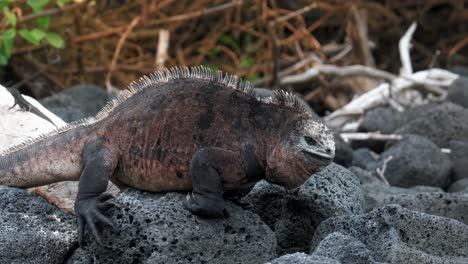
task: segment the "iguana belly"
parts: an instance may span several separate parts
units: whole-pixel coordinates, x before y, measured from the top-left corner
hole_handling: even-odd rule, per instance
[[[155,192],[180,191],[190,191],[192,188],[191,179],[188,172],[189,170],[188,165],[184,166],[181,164],[177,167],[162,166],[161,163],[142,160],[139,162],[135,162],[136,168],[130,167],[126,167],[125,169],[117,171],[112,180],[127,186],[140,190]]]

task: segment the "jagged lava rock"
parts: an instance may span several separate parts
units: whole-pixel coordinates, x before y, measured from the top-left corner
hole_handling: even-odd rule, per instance
[[[314,255],[326,257],[334,259],[338,261],[343,264],[366,263],[381,263],[374,260],[370,251],[362,242],[353,237],[349,236],[343,234],[338,232],[334,232],[326,236],[319,244],[315,250],[310,254]]]
[[[363,249],[362,255],[370,254],[375,261],[391,263],[468,263],[468,226],[456,220],[422,213],[409,210],[397,205],[389,205],[374,210],[366,214],[341,216],[330,218],[322,222],[317,229],[311,243],[311,251],[315,251],[323,239],[332,233],[337,232],[360,241],[368,249]],[[346,248],[349,239],[344,239],[342,247]],[[332,249],[337,247],[340,245],[333,245]]]
[[[423,185],[439,187],[446,187],[449,183],[449,178],[452,164],[448,156],[440,151],[439,147],[426,138],[414,135],[406,135],[399,141],[395,143],[381,155],[379,161],[375,164],[376,168],[382,168],[386,159],[392,157],[387,163],[385,172],[385,176],[390,184],[401,187],[409,187],[419,185]]]
[[[365,194],[366,206],[366,211],[369,211],[375,208],[390,204],[398,204],[406,208],[416,211],[434,215],[442,216],[458,220],[468,225],[468,193],[461,192],[459,193],[445,193],[442,189],[425,186],[417,186],[412,188],[408,188],[389,187],[382,184],[373,183],[363,185],[363,189]]]
[[[268,264],[340,264],[340,262],[336,260],[329,258],[321,256],[314,255],[310,255],[303,253],[293,253],[295,254],[290,254],[284,255],[272,261],[267,263]]]
[[[363,183],[362,185],[362,189],[364,193],[365,201],[365,213],[388,203],[383,203],[387,198],[394,196],[399,196],[403,194],[418,194],[426,192],[433,193],[443,193],[442,189],[437,187],[423,186],[416,186],[408,188],[403,188],[392,186],[386,186],[383,182],[379,180],[375,180],[375,181]]]
[[[68,122],[76,121],[83,118],[96,115],[102,108],[110,98],[104,89],[94,85],[78,85],[65,90],[61,92],[45,98],[40,101],[45,107]]]
[[[350,145],[343,140],[343,139],[338,132],[334,132],[335,146],[335,153],[334,162],[342,166],[347,167],[351,165],[353,161],[353,151]]]
[[[449,156],[452,161],[453,165],[452,175],[453,180],[456,181],[464,178],[468,178],[468,141],[458,141],[452,140],[449,144],[449,148],[451,152]]]
[[[86,240],[90,245],[84,249],[99,263],[232,263],[263,263],[272,259],[276,256],[275,248],[276,242],[274,234],[267,225],[262,222],[258,216],[241,208],[228,203],[227,207],[230,217],[223,219],[205,219],[197,217],[184,208],[183,203],[185,195],[178,193],[154,194],[132,190],[128,190],[116,197],[116,203],[122,207],[110,210],[109,214],[118,227],[118,233],[113,232],[110,228],[104,229],[103,234],[104,247],[100,247],[89,235]]]
[[[468,78],[464,77],[460,77],[454,81],[448,88],[447,100],[464,107],[468,109]]]
[[[41,198],[20,189],[0,186],[0,263],[63,263],[69,253],[77,245],[76,230],[76,224],[73,216],[48,203]]]
[[[449,65],[448,70],[456,74],[461,75],[461,77],[468,77],[468,68],[466,66],[462,65],[456,65],[454,66],[450,66]]]
[[[376,181],[381,181],[375,171],[368,171],[363,169],[359,167],[358,167],[353,166],[348,169],[357,176],[360,181],[361,185],[369,183],[372,183]]]
[[[85,247],[80,247],[75,250],[72,255],[68,258],[66,262],[63,263],[67,264],[96,264],[92,255],[88,250],[82,248],[84,248]]]
[[[420,107],[421,111],[419,117],[405,124],[395,131],[395,134],[411,134],[420,135],[426,137],[440,147],[445,148],[449,147],[449,142],[452,140],[468,140],[468,109],[446,102],[432,109],[425,109],[429,107]]]
[[[462,179],[461,179],[452,183],[448,189],[448,192],[468,192],[468,178],[464,178]]]
[[[468,115],[468,111],[462,107],[451,102],[445,102],[441,103],[431,103],[420,105],[407,109],[401,113],[387,107],[378,107],[367,112],[358,128],[358,131],[365,132],[372,132],[379,131],[385,134],[415,134],[425,136],[441,147],[447,147],[449,141],[453,139],[464,139],[468,138],[468,122],[466,122]],[[353,148],[367,147],[377,152],[382,152],[385,148],[382,141],[375,141],[369,140],[365,141],[353,142]]]
[[[320,222],[330,217],[339,215],[352,214],[360,214],[363,210],[363,194],[357,177],[348,170],[339,165],[333,163],[324,170],[312,176],[301,186],[295,189],[288,191],[276,186],[263,181],[257,184],[254,188],[243,200],[252,204],[253,206],[252,210],[258,214],[275,232],[278,243],[278,253],[290,253],[307,250],[313,232]]]
[[[379,131],[384,134],[390,134],[392,133],[401,126],[401,120],[400,113],[393,109],[388,107],[378,107],[366,112],[361,123],[359,124],[358,131],[363,132],[370,132]]]
[[[375,164],[376,160],[373,155],[373,154],[370,149],[366,148],[357,148],[353,153],[353,157],[352,166],[361,167],[359,168],[366,169],[371,167],[375,167]]]
[[[384,134],[391,134],[402,125],[403,121],[402,122],[403,117],[401,113],[394,110],[394,109],[386,107],[378,107],[366,112],[362,121],[359,125],[358,130],[360,132],[380,132]],[[368,139],[370,140],[358,141],[353,141],[351,145],[355,149],[364,148],[368,148],[380,154],[385,148],[385,141]]]
[[[247,203],[252,206],[251,210],[260,216],[263,222],[265,222],[269,227],[274,228],[275,224],[284,214],[283,210],[285,200],[289,197],[289,191],[278,185],[271,184],[264,180],[257,183],[249,194],[242,199],[242,201]]]

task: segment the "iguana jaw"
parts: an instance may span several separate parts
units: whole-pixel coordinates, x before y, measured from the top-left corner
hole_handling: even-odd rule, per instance
[[[320,162],[324,164],[328,164],[331,163],[334,157],[334,155],[329,154],[313,150],[307,149],[309,150],[304,150],[302,151],[305,155],[314,159],[315,160]]]

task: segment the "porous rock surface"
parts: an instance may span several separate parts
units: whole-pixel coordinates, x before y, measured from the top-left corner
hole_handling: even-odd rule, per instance
[[[309,242],[316,227],[324,220],[333,216],[352,214],[360,214],[363,210],[363,194],[357,177],[348,170],[339,165],[333,163],[324,170],[311,177],[301,186],[295,189],[288,191],[282,188],[263,181],[257,184],[250,194],[242,200],[253,204],[252,210],[258,214],[266,224],[268,224],[275,232],[278,243],[278,253],[282,254],[308,250]]]
[[[383,168],[385,161],[392,157],[386,164],[385,176],[390,184],[401,187],[409,187],[419,185],[425,185],[439,187],[446,187],[449,183],[449,178],[452,164],[448,156],[440,151],[439,147],[426,138],[414,135],[406,135],[400,141],[396,142],[382,154],[378,162],[375,164],[376,168]]]
[[[353,237],[343,234],[339,232],[335,232],[328,235],[321,241],[317,247],[311,254],[319,256],[328,257],[336,260],[343,264],[366,263],[372,263],[374,264],[381,263],[374,260],[372,256],[372,252],[360,241]]]
[[[378,107],[367,112],[359,126],[357,131],[364,132],[374,132],[379,131],[384,134],[414,134],[424,136],[428,138],[440,147],[448,147],[449,140],[464,140],[468,139],[468,124],[466,121],[468,117],[468,110],[459,105],[449,102],[443,102],[441,103],[431,103],[420,105],[407,109],[403,112],[399,112],[387,107]],[[388,148],[389,144],[385,147],[383,141],[378,141],[369,140],[353,142],[353,148],[367,147],[375,151],[380,152]]]
[[[450,192],[468,192],[468,178],[465,178],[461,179],[452,183],[448,189],[447,191]]]
[[[402,119],[404,118],[401,113],[398,112],[391,108],[385,107],[378,107],[367,112],[364,116],[362,121],[359,125],[358,130],[360,132],[379,132],[385,134],[392,134],[395,130],[399,128],[403,122]],[[364,140],[352,141],[351,143],[354,149],[363,148],[368,148],[378,153],[382,152],[385,148],[385,141],[368,139],[369,140]]]
[[[375,171],[371,171],[365,170],[359,167],[352,166],[348,169],[357,176],[361,184],[361,185],[374,182],[377,181],[381,181]]]
[[[75,121],[87,117],[96,115],[102,108],[110,98],[105,90],[94,85],[77,85],[61,92],[40,100],[40,101],[44,106],[67,122]]]
[[[456,181],[461,179],[468,178],[468,140],[464,141],[459,141],[453,140],[449,142],[449,148],[451,152],[449,156],[451,158],[453,166],[452,174],[453,176],[453,180]]]
[[[41,198],[20,189],[0,186],[0,263],[36,263],[40,264],[49,263],[63,263],[67,256],[77,246],[76,229],[75,219],[69,214],[48,203]]]
[[[314,255],[310,255],[303,253],[293,253],[295,254],[290,254],[284,255],[272,261],[267,263],[268,264],[340,264],[340,262],[334,259],[321,256]]]
[[[468,78],[466,77],[460,77],[454,81],[448,88],[447,100],[464,107],[468,109]]]
[[[110,209],[109,215],[119,228],[117,234],[108,228],[103,230],[103,237],[104,247],[99,247],[89,235],[86,240],[89,245],[73,256],[76,261],[71,263],[86,263],[86,256],[91,257],[98,263],[258,263],[263,263],[275,258],[276,254],[275,250],[276,242],[274,234],[256,215],[228,202],[227,209],[230,216],[224,219],[204,219],[193,215],[183,207],[184,194],[175,193],[157,194],[146,193],[134,190],[128,190],[117,197],[115,201],[121,208]]]
[[[434,215],[442,216],[458,220],[468,225],[468,193],[463,192],[457,193],[447,193],[439,188],[424,186],[418,186],[410,188],[402,188],[385,186],[381,183],[375,182],[373,183],[363,185],[363,189],[365,194],[365,210],[368,211],[385,205],[394,204],[398,204],[406,208],[416,211]]]
[[[338,132],[334,132],[335,146],[335,153],[334,162],[342,166],[347,167],[351,165],[353,161],[353,151],[350,145],[344,141],[342,137],[340,136]]]
[[[363,169],[366,169],[374,167],[376,160],[371,151],[367,148],[357,148],[353,153],[352,166],[359,167]]]
[[[468,263],[468,226],[456,220],[412,211],[397,205],[389,205],[374,210],[366,214],[341,216],[330,218],[322,222],[315,232],[311,244],[311,252],[318,250],[323,254],[333,254],[339,248],[351,248],[349,258],[367,255],[377,262],[394,263]],[[343,235],[333,237],[334,243],[328,243],[328,250],[322,242],[327,236],[337,232]],[[348,246],[352,237],[352,246]]]
[[[420,135],[426,137],[437,145],[442,148],[448,148],[450,140],[468,140],[468,114],[468,109],[465,109],[460,106],[449,103],[443,103],[432,109],[426,109],[429,105],[422,106],[416,109],[421,109],[418,115],[419,117],[405,124],[395,131],[395,134],[411,134]]]
[[[391,108],[387,107],[378,107],[371,110],[366,113],[361,123],[359,124],[358,131],[363,132],[370,132],[379,131],[384,134],[390,134],[400,127],[402,122],[400,113]]]
[[[417,105],[408,109],[401,113],[402,119],[401,124],[403,125],[419,118],[424,117],[428,115],[441,115],[455,113],[463,110],[463,107],[453,103],[445,101],[441,102],[430,102],[425,104]]]

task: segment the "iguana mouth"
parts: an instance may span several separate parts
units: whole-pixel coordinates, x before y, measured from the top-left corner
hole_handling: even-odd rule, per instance
[[[329,163],[333,160],[333,156],[325,153],[317,152],[306,151],[302,151],[305,155],[310,157],[313,158],[313,159],[323,163]]]

